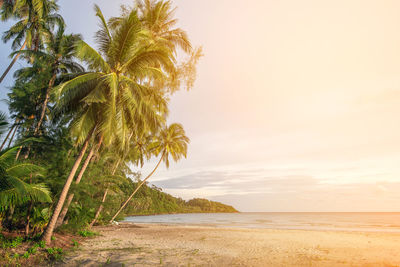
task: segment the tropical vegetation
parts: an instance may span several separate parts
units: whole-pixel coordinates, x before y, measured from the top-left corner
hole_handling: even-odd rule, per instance
[[[45,249],[45,245],[51,243],[55,231],[59,233],[65,232],[86,233],[93,225],[104,224],[121,219],[126,215],[187,212],[236,212],[232,207],[203,199],[183,200],[164,193],[161,189],[148,184],[148,179],[152,177],[162,163],[168,168],[171,163],[186,157],[189,140],[182,125],[178,123],[168,123],[169,101],[172,95],[179,90],[192,88],[195,80],[197,62],[202,55],[201,48],[193,47],[186,32],[178,27],[171,2],[164,0],[135,0],[133,6],[123,6],[119,16],[106,19],[99,6],[95,6],[93,14],[99,20],[99,28],[95,35],[95,47],[91,46],[78,34],[68,34],[56,0],[12,0],[0,2],[0,18],[15,23],[3,35],[3,42],[12,41],[11,63],[0,76],[0,84],[6,75],[10,75],[16,61],[20,60],[23,64],[13,72],[13,83],[9,89],[7,103],[9,108],[8,115],[0,113],[0,133],[2,137],[0,152],[0,220],[3,232],[24,233],[24,238],[42,240],[39,247]],[[133,167],[139,169],[152,159],[158,159],[153,171],[143,179],[141,173],[132,171]],[[59,255],[60,251],[52,248],[49,255]]]

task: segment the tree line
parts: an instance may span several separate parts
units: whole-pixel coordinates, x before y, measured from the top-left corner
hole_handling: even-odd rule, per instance
[[[55,229],[87,228],[99,223],[107,223],[121,218],[138,205],[131,202],[132,198],[145,192],[156,195],[180,211],[196,210],[195,205],[173,199],[168,195],[146,185],[147,181],[162,163],[169,167],[170,163],[186,157],[189,140],[182,125],[178,123],[167,124],[169,99],[177,90],[189,90],[193,86],[196,75],[196,66],[202,54],[201,48],[193,47],[186,32],[177,26],[174,7],[170,1],[158,0],[135,0],[132,6],[122,6],[118,17],[105,18],[100,7],[95,5],[93,15],[98,18],[99,27],[95,35],[95,47],[90,46],[79,34],[67,34],[65,23],[56,0],[0,0],[0,17],[2,21],[14,21],[13,25],[2,36],[3,42],[10,42],[13,50],[11,61],[0,78],[0,83],[11,73],[16,61],[21,61],[23,66],[13,72],[13,82],[8,95],[9,119],[2,113],[0,117],[0,132],[4,138],[0,150],[0,217],[2,228],[8,230],[23,229],[26,235],[41,234],[44,241],[48,244]],[[152,158],[157,158],[157,163],[151,173],[142,179],[140,174],[130,171],[133,165],[141,167]]]

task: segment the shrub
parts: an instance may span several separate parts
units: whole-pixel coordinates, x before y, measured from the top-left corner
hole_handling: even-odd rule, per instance
[[[63,256],[63,250],[64,249],[55,247],[53,248],[47,248],[46,251],[48,254],[50,260],[57,261],[61,260]]]
[[[98,235],[96,234],[98,233],[87,230],[81,230],[83,231],[79,231],[78,234],[83,237],[92,237]]]

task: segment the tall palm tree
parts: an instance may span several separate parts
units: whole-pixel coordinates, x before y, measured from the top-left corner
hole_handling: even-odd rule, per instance
[[[162,154],[161,155],[160,159],[155,167],[151,173],[138,185],[134,191],[115,214],[110,221],[111,224],[114,220],[137,192],[141,187],[155,172],[163,160],[167,168],[169,168],[169,157],[171,156],[174,161],[176,162],[182,158],[183,155],[186,159],[187,149],[189,139],[186,135],[182,125],[175,123],[164,129],[160,132],[159,136],[153,145],[154,150],[156,155]]]
[[[188,91],[193,85],[196,74],[196,65],[202,54],[201,48],[193,49],[190,41],[186,32],[180,28],[176,27],[178,20],[174,17],[176,9],[173,6],[171,1],[155,0],[137,0],[135,8],[137,8],[139,16],[144,28],[148,31],[152,40],[167,47],[176,55],[179,49],[187,54],[189,58],[183,62],[169,74],[166,79],[151,81],[153,87],[164,92],[173,93],[180,89],[184,85]],[[110,20],[111,24],[115,23],[117,24],[122,18],[120,17],[115,17]],[[132,9],[126,8],[124,9],[128,11]]]
[[[63,25],[64,21],[60,15],[56,13],[59,8],[55,0],[17,0],[13,1],[5,1],[2,6],[1,11],[1,20],[5,21],[13,18],[18,20],[9,30],[4,33],[2,38],[4,42],[14,39],[12,45],[13,50],[17,50],[21,51],[26,48],[37,51],[41,45],[43,40],[42,38],[44,33],[48,33],[53,29],[55,25]],[[20,56],[20,53],[15,53],[11,62],[0,78],[0,83],[2,82]]]
[[[64,27],[60,26],[55,33],[49,33],[45,34],[44,43],[46,49],[37,51],[31,50],[24,50],[14,53],[19,53],[27,58],[34,58],[46,63],[47,67],[46,71],[51,75],[47,87],[42,105],[39,119],[34,130],[34,134],[36,136],[44,120],[45,115],[50,98],[51,93],[57,77],[61,74],[84,72],[84,68],[75,62],[74,63],[75,49],[75,43],[81,39],[80,35],[70,34],[66,35]]]
[[[90,71],[60,85],[57,89],[59,100],[59,111],[64,112],[74,112],[75,118],[71,123],[71,131],[75,134],[77,142],[84,140],[83,146],[66,181],[50,221],[43,236],[45,243],[49,242],[71,184],[88,146],[92,133],[103,138],[103,144],[107,146],[117,139],[125,144],[128,134],[131,130],[153,129],[157,128],[163,120],[163,113],[166,109],[166,101],[159,95],[154,94],[149,87],[144,86],[139,82],[150,78],[163,76],[163,70],[173,69],[173,57],[165,47],[149,42],[146,34],[143,30],[139,19],[134,11],[124,18],[117,27],[109,28],[99,7],[95,6],[96,14],[99,18],[101,23],[101,29],[97,32],[96,39],[100,46],[99,52],[83,41],[78,41],[76,45],[77,57],[86,63]],[[161,68],[153,68],[157,63]]]
[[[84,174],[95,153],[99,150],[102,143],[102,139],[101,136],[99,141],[98,141],[97,145],[92,145],[92,147],[89,152],[75,180],[75,184],[78,185],[83,177]],[[68,195],[67,200],[59,216],[57,221],[56,226],[57,227],[63,224],[64,220],[65,217],[68,211],[70,205],[74,197],[74,192],[73,192]]]
[[[39,118],[41,113],[41,108],[43,103],[44,93],[47,90],[48,82],[51,78],[51,73],[49,73],[49,65],[38,57],[32,65],[19,69],[14,73],[15,81],[14,85],[11,87],[11,91],[8,95],[9,99],[8,104],[11,116],[14,120],[14,125],[17,125],[20,137],[25,136],[31,136]],[[18,157],[19,153],[17,153]]]

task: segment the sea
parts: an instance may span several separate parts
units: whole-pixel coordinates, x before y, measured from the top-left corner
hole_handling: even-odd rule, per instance
[[[139,223],[144,224],[173,224],[182,225],[205,226],[233,228],[249,228],[282,229],[315,230],[338,231],[384,232],[400,232],[400,212],[391,213],[387,212],[242,212],[238,213],[199,213],[177,214],[142,216],[131,216],[125,218],[125,222]]]

